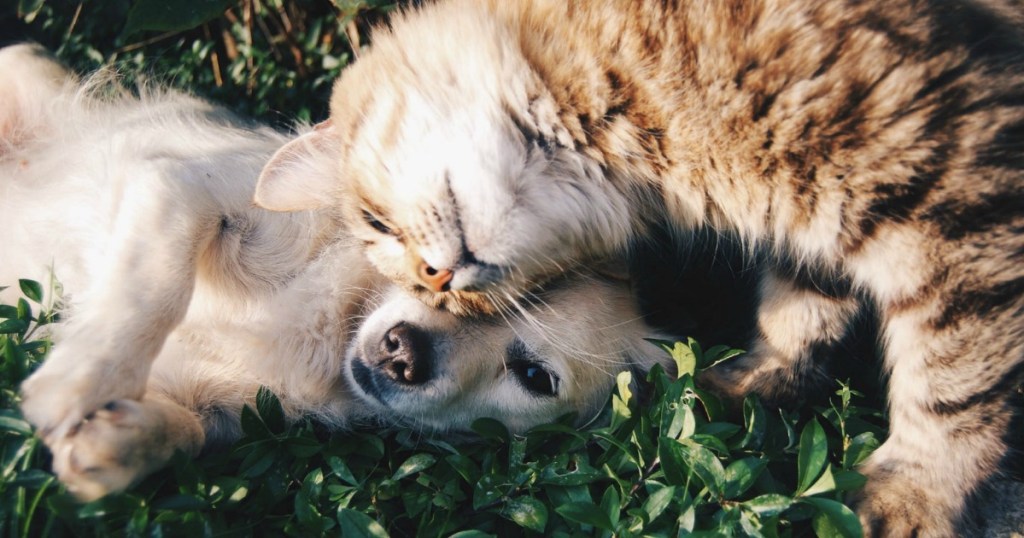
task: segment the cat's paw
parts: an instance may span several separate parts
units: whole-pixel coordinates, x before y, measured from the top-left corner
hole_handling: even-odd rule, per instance
[[[202,431],[194,417],[180,413],[164,404],[156,404],[149,401],[117,400],[108,403],[70,430],[67,435],[49,444],[53,455],[53,471],[74,496],[83,501],[91,501],[113,492],[123,491],[147,475],[165,465],[177,450],[196,452],[202,443]]]
[[[867,484],[853,500],[866,538],[890,538],[916,536],[922,538],[951,538],[958,535],[955,523],[951,518],[959,512],[959,508],[949,506],[941,492],[922,487],[910,476],[894,473],[881,474],[869,472]]]
[[[716,394],[732,405],[738,407],[748,394],[756,394],[766,406],[788,406],[802,400],[820,396],[824,387],[828,387],[824,371],[809,359],[803,357],[795,358],[753,350],[740,357],[729,360],[699,373],[696,380],[699,386]]]

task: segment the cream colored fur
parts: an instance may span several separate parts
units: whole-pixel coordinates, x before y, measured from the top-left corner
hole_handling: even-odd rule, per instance
[[[63,283],[63,295],[48,293],[45,301],[59,301],[63,320],[52,335],[56,343],[47,361],[22,385],[22,411],[54,453],[54,471],[77,497],[88,500],[125,488],[166,463],[176,450],[196,454],[204,445],[237,437],[240,411],[263,385],[277,393],[290,420],[309,415],[337,429],[355,425],[402,426],[435,433],[466,430],[475,418],[493,416],[517,432],[574,411],[584,423],[600,411],[621,369],[644,369],[668,357],[643,339],[658,334],[642,322],[625,283],[582,273],[558,283],[528,306],[494,319],[465,319],[431,308],[385,283],[368,265],[356,243],[329,210],[274,214],[251,204],[258,171],[286,138],[267,128],[246,124],[219,108],[178,93],[145,89],[135,98],[104,74],[79,82],[36,47],[24,45],[0,49],[0,116],[5,120],[0,157],[0,211],[8,222],[0,250],[0,285],[13,285],[1,297],[13,301],[18,277]]]

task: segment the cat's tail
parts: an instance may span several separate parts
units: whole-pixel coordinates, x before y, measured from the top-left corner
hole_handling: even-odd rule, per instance
[[[0,161],[20,146],[45,136],[52,129],[54,121],[59,121],[51,109],[68,85],[75,83],[74,75],[40,45],[26,43],[0,48]]]

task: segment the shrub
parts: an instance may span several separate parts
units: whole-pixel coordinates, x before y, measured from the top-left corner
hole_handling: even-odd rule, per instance
[[[243,438],[229,448],[192,460],[182,457],[132,490],[83,505],[76,504],[48,471],[45,450],[17,411],[17,385],[42,361],[50,345],[38,329],[56,319],[53,309],[39,304],[40,285],[22,280],[23,299],[0,308],[0,399],[0,440],[0,534],[14,536],[65,534],[86,535],[172,535],[251,534],[309,536],[347,534],[381,536],[577,535],[581,533],[605,536],[674,535],[684,531],[700,535],[800,536],[860,536],[858,518],[841,502],[843,492],[859,487],[864,479],[852,469],[878,445],[880,412],[858,404],[859,393],[841,383],[829,407],[787,411],[765,408],[754,396],[745,399],[741,418],[731,422],[718,399],[694,386],[694,373],[739,352],[719,345],[703,352],[698,343],[654,342],[672,355],[681,374],[676,378],[657,367],[647,376],[643,401],[629,389],[630,373],[622,373],[604,416],[606,425],[579,431],[569,426],[571,418],[535,428],[523,436],[511,436],[499,421],[484,418],[474,424],[476,439],[462,444],[420,437],[409,431],[330,433],[309,420],[286,425],[279,402],[268,390],[258,393],[256,409],[242,410]]]

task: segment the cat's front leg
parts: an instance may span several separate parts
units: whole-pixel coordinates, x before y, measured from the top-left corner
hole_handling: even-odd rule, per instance
[[[859,303],[844,284],[821,286],[800,275],[772,268],[765,271],[760,281],[760,300],[757,313],[757,329],[747,353],[704,372],[698,381],[709,389],[734,401],[738,401],[748,394],[756,394],[769,404],[781,404],[793,401],[813,391],[827,388],[827,362],[835,352],[835,348],[847,335],[860,308]]]
[[[190,302],[195,283],[197,253],[216,231],[217,213],[215,205],[201,185],[185,182],[166,170],[157,170],[141,171],[123,186],[122,198],[111,224],[111,231],[100,251],[103,261],[97,263],[87,289],[73,290],[67,318],[58,331],[54,348],[45,362],[21,387],[23,398],[22,411],[44,439],[62,437],[88,415],[114,399],[142,399],[152,362],[161,349],[168,335],[183,318]]]
[[[53,467],[55,473],[73,495],[81,501],[91,501],[112,492],[123,491],[149,474],[167,464],[177,450],[192,455],[198,453],[204,442],[204,432],[199,417],[191,411],[161,396],[148,396],[141,400],[115,400],[92,413],[65,436],[52,442],[50,448],[54,456]]]
[[[947,317],[970,309],[964,297],[948,300],[939,295],[916,306],[891,305],[885,319],[886,364],[890,372],[889,380],[890,436],[859,470],[868,480],[855,502],[866,534],[873,537],[919,536],[923,537],[974,536],[976,522],[967,519],[972,512],[964,508],[978,490],[996,473],[1007,454],[1006,437],[1010,431],[1015,402],[1015,391],[1022,379],[1024,348],[1018,340],[1022,302],[1008,300],[1002,312],[987,311],[989,318]]]

